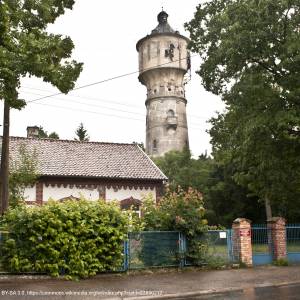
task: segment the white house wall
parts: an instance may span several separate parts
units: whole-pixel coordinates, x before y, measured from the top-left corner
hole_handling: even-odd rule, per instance
[[[54,200],[59,200],[59,199],[71,196],[79,198],[81,195],[85,198],[89,200],[99,200],[99,192],[97,188],[82,188],[73,186],[72,189],[69,185],[66,187],[62,186],[46,186],[44,183],[43,188],[43,202],[48,201],[50,198]],[[131,197],[141,200],[146,196],[150,194],[156,200],[156,188],[150,189],[149,187],[148,189],[139,187],[130,189],[122,187],[117,189],[113,187],[106,188],[105,194],[107,201],[118,200],[122,200]],[[26,201],[36,201],[36,186],[25,188],[24,196]]]
[[[153,189],[140,188],[134,189],[134,188],[130,190],[129,188],[125,189],[123,187],[120,189],[115,189],[112,187],[108,188],[106,188],[106,199],[107,201],[116,200],[120,200],[118,201],[131,197],[141,200],[150,193],[152,195],[153,199],[156,199],[156,192],[155,188]]]
[[[69,186],[65,187],[61,186],[60,187],[56,186],[52,187],[53,186],[48,186],[43,185],[43,201],[48,201],[49,199],[58,200],[62,198],[68,197],[72,195],[74,197],[80,198],[82,195],[85,199],[92,200],[98,200],[99,198],[99,193],[97,189],[93,188],[84,188],[76,187],[70,188]]]
[[[26,201],[35,201],[36,199],[36,186],[32,186],[34,187],[26,187],[24,193],[24,197]]]

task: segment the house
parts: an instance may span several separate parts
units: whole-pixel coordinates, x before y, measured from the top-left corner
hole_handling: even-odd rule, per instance
[[[95,142],[87,142],[68,140],[45,139],[16,137],[10,137],[10,160],[14,161],[19,159],[20,151],[20,147],[24,147],[28,153],[36,153],[38,164],[37,168],[39,176],[36,184],[25,189],[25,195],[26,203],[31,204],[35,203],[42,204],[51,199],[62,201],[67,198],[78,199],[81,195],[87,199],[92,200],[103,199],[107,201],[117,200],[127,206],[131,200],[135,206],[143,197],[149,194],[157,201],[161,197],[164,184],[167,178],[140,147],[136,144],[109,143]]]

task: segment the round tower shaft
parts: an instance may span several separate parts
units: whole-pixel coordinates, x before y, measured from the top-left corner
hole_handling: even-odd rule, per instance
[[[146,152],[153,157],[160,156],[172,150],[181,150],[189,145],[186,112],[186,107],[187,101],[185,97],[184,79],[185,75],[190,68],[190,56],[187,49],[188,39],[172,29],[167,20],[168,14],[163,11],[158,14],[158,25],[150,34],[138,41],[136,47],[139,54],[139,80],[147,89],[147,98],[145,103],[147,111],[146,124]]]

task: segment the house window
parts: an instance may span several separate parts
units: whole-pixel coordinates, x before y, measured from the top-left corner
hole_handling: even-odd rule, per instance
[[[127,210],[131,209],[138,217],[141,217],[141,204],[142,204],[141,200],[130,197],[131,198],[127,198],[120,201],[120,206],[122,210]]]

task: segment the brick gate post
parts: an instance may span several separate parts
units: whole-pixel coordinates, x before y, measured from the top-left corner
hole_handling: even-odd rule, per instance
[[[285,226],[286,222],[284,218],[278,217],[273,217],[267,221],[269,230],[271,231],[271,240],[272,244],[271,247],[273,255],[273,260],[284,259],[288,258],[287,257],[286,240],[286,228]]]
[[[232,227],[233,241],[232,239],[233,245],[233,255],[234,259],[243,263],[247,265],[248,266],[252,266],[253,262],[252,261],[252,255],[251,232],[251,221],[244,218],[237,218],[237,219],[233,221]]]

